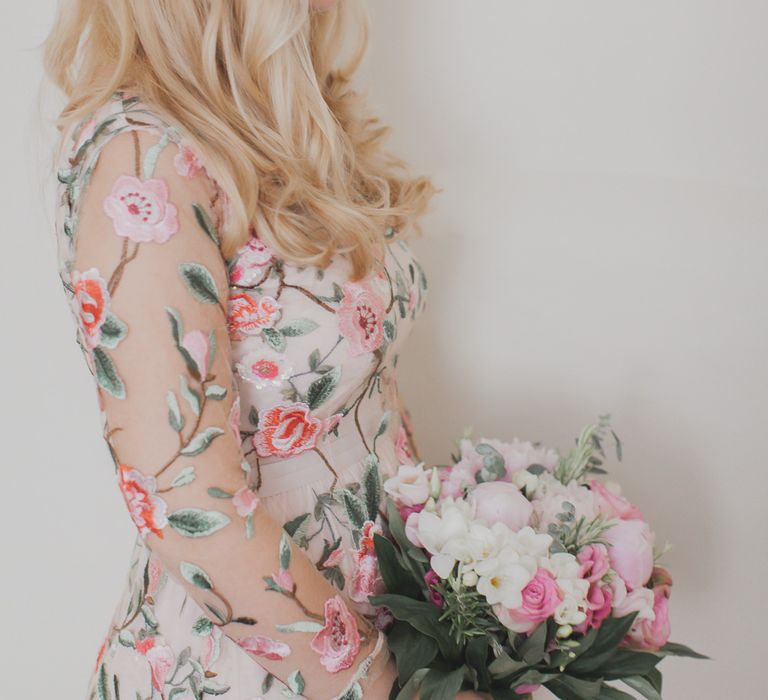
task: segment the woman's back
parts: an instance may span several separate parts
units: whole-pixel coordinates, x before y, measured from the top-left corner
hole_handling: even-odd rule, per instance
[[[359,698],[369,657],[384,660],[387,652],[366,596],[380,588],[371,539],[380,521],[381,483],[401,463],[415,458],[398,398],[395,369],[400,349],[425,303],[426,277],[404,241],[388,241],[378,271],[352,284],[347,260],[338,255],[327,269],[293,266],[276,257],[255,235],[229,260],[222,256],[217,231],[228,201],[176,129],[164,123],[136,99],[118,95],[72,134],[62,157],[57,230],[61,278],[77,322],[77,337],[97,384],[104,429],[123,495],[138,532],[126,588],[99,654],[88,697],[193,699],[206,694],[237,698],[301,696],[327,697],[330,689]]]

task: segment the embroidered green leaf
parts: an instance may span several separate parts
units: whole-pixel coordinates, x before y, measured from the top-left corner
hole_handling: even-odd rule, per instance
[[[311,517],[311,513],[304,513],[287,522],[283,526],[284,530],[288,533],[299,546],[303,547],[307,544],[306,534]]]
[[[286,632],[300,632],[315,633],[323,629],[323,625],[320,622],[305,620],[287,624],[275,624],[275,628],[279,631]]]
[[[375,437],[379,437],[385,433],[389,425],[390,420],[392,413],[390,410],[384,412],[381,418],[377,432]]]
[[[215,487],[209,487],[207,490],[208,495],[214,498],[225,499],[231,499],[233,495],[219,488]]]
[[[211,620],[207,617],[201,615],[195,622],[192,627],[192,632],[198,636],[206,636],[210,634],[213,630],[213,624]]]
[[[178,697],[186,693],[187,692],[185,688],[177,687],[171,690],[168,697],[168,700],[174,700]],[[142,700],[138,693],[137,694],[137,700]]]
[[[309,319],[296,319],[279,329],[282,334],[287,337],[295,337],[305,335],[318,328],[318,324],[314,321]]]
[[[381,483],[377,460],[374,455],[370,454],[367,456],[375,459],[370,459],[366,458],[366,465],[361,480],[363,491],[363,497],[369,520],[375,521],[379,508],[381,497]]]
[[[230,686],[226,686],[212,679],[206,679],[203,684],[203,695],[224,695],[230,690]]]
[[[223,434],[224,430],[218,427],[208,427],[196,434],[179,453],[186,456],[193,456],[202,453],[216,437]]]
[[[205,396],[214,400],[223,400],[227,394],[227,389],[219,385],[211,384],[206,387],[205,392]]]
[[[388,319],[383,322],[384,333],[386,340],[390,342],[394,340],[396,334],[395,330],[395,326],[391,320]]]
[[[264,328],[262,331],[262,337],[266,343],[270,346],[277,352],[284,352],[287,346],[285,336],[274,328]]]
[[[296,694],[302,694],[305,687],[305,683],[301,672],[297,669],[289,674],[287,679],[287,683],[290,689]]]
[[[355,528],[361,528],[366,520],[366,509],[362,501],[348,489],[344,488],[336,491],[337,497],[343,505],[346,511],[348,519]]]
[[[214,243],[219,244],[219,237],[215,226],[206,211],[199,205],[195,203],[192,205],[197,222],[202,229]]]
[[[176,476],[171,483],[171,487],[175,488],[186,485],[193,482],[195,478],[195,466],[189,466],[180,471]]]
[[[112,360],[105,350],[97,347],[93,349],[97,382],[102,388],[110,394],[119,399],[125,399],[125,387]]]
[[[246,539],[252,539],[254,534],[254,512],[250,512],[246,517]]]
[[[183,336],[183,323],[179,313],[174,307],[165,307],[165,309],[170,321],[172,330],[172,335],[175,342],[178,346]]]
[[[204,265],[197,263],[182,262],[178,264],[178,268],[188,288],[194,297],[202,303],[219,304],[219,296],[215,281],[211,273]]]
[[[268,693],[272,686],[275,677],[269,671],[262,682],[261,692],[264,694]]]
[[[209,356],[209,367],[213,366],[216,355],[217,349],[217,343],[215,330],[212,329],[208,334]]]
[[[196,565],[188,562],[181,562],[180,567],[180,571],[182,575],[186,580],[199,588],[206,590],[212,590],[213,586],[212,581],[203,569]]]
[[[118,640],[121,645],[126,647],[133,648],[135,647],[135,639],[132,631],[128,629],[122,629],[118,635]]]
[[[351,686],[339,696],[338,695],[338,700],[362,700],[363,696],[363,691],[359,683],[356,682]],[[405,695],[402,697],[413,697],[413,694],[409,695]]]
[[[97,691],[99,700],[110,700],[110,696],[105,666],[103,663],[100,665],[97,684]]]
[[[291,555],[290,536],[283,529],[279,545],[279,556],[280,568],[284,570],[288,570],[290,563]]]
[[[219,609],[212,605],[206,602],[205,606],[222,624],[226,624],[228,621],[224,615]]]
[[[101,329],[101,337],[100,344],[104,347],[110,348],[115,348],[119,343],[127,334],[127,325],[111,312],[107,314]]]
[[[147,150],[143,164],[143,178],[147,180],[153,177],[157,162],[161,152],[169,144],[169,135],[165,132],[157,143]]]
[[[315,409],[324,403],[331,395],[335,389],[341,376],[341,367],[337,366],[314,381],[310,385],[307,391],[307,403],[310,409]]]
[[[169,410],[169,422],[172,428],[177,432],[181,431],[184,426],[184,418],[181,413],[175,393],[169,390],[166,397]]]
[[[168,521],[174,530],[187,537],[202,537],[210,535],[224,527],[230,522],[230,518],[223,513],[215,511],[207,511],[197,508],[184,508],[168,514]]]
[[[320,360],[320,353],[319,349],[314,349],[308,358],[308,363],[309,367],[313,372],[318,367]]]

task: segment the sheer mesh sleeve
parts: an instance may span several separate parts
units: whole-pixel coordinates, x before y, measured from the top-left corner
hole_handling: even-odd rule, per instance
[[[215,625],[247,651],[252,659],[305,698],[358,698],[388,661],[381,633],[349,605],[262,506],[241,445],[238,422],[239,405],[227,328],[228,277],[216,230],[215,184],[203,173],[191,177],[187,153],[165,135],[132,128],[113,137],[103,147],[83,189],[76,234],[71,284],[79,309],[79,333],[97,382],[107,442],[116,466],[118,484],[137,530],[176,580],[185,587]]]

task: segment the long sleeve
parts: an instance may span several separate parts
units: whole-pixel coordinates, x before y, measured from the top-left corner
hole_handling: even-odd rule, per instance
[[[81,186],[71,283],[80,313],[78,331],[97,382],[105,435],[128,512],[145,542],[217,627],[249,653],[252,658],[299,695],[310,699],[359,698],[385,665],[388,656],[382,634],[343,597],[260,504],[256,482],[242,451],[238,422],[239,402],[227,325],[228,276],[216,229],[219,213],[215,183],[189,159],[191,154],[165,133],[130,128],[110,138],[89,170]]]

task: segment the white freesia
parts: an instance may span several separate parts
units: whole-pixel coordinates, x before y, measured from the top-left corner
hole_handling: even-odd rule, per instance
[[[536,571],[535,562],[532,557],[522,557],[512,546],[506,545],[496,555],[476,563],[474,569],[479,577],[477,588],[478,592],[485,596],[489,605],[501,604],[504,608],[518,608],[522,603],[522,591],[534,576]]]
[[[563,597],[554,614],[555,621],[560,625],[580,625],[586,618],[587,603],[586,599],[589,589],[589,582],[580,577],[581,566],[576,557],[569,553],[563,552],[553,553],[549,558],[540,560],[540,565],[551,572]]]
[[[457,562],[466,560],[472,514],[470,505],[460,499],[447,498],[439,504],[439,512],[420,511],[414,519],[418,537],[423,546],[432,556],[430,562],[432,569],[442,578],[447,578]]]
[[[399,505],[411,506],[424,504],[430,496],[430,479],[431,473],[424,470],[424,462],[414,465],[401,465],[395,475],[385,480],[383,486],[386,493]]]

